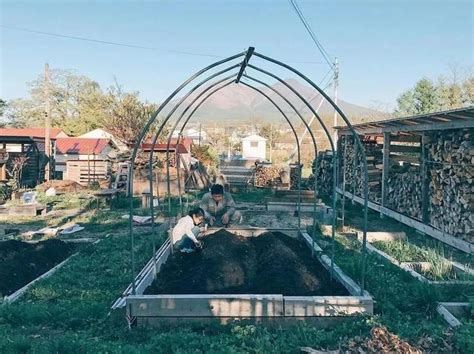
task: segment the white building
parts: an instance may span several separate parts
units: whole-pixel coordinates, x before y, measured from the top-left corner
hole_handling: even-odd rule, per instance
[[[120,152],[124,152],[128,150],[128,149],[127,145],[122,142],[111,134],[103,129],[97,128],[99,129],[95,129],[77,137],[78,138],[100,139],[105,139],[110,140],[113,142]]]
[[[260,136],[256,135],[251,135],[242,139],[242,157],[245,159],[257,159],[266,160],[266,139]]]
[[[208,135],[206,131],[192,128],[184,130],[184,131],[182,136],[186,138],[192,139],[193,143],[195,144],[199,144],[200,140],[202,142],[206,142],[208,139]],[[172,135],[172,137],[177,138],[179,133],[179,130],[175,130]]]

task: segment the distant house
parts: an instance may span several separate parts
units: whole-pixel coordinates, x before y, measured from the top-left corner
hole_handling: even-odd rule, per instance
[[[208,140],[208,134],[206,131],[193,128],[191,128],[183,131],[183,137],[190,139],[195,144],[199,144],[199,141],[204,142]],[[175,138],[179,137],[178,136],[178,131],[174,131],[172,136]]]
[[[110,139],[70,137],[65,138],[60,138],[56,140],[55,158],[56,162],[55,167],[55,178],[60,179],[71,180],[81,184],[89,184],[93,182],[107,179],[111,169],[111,162],[117,155],[118,148]]]
[[[121,151],[119,152],[124,152],[128,150],[128,149],[127,145],[118,139],[113,135],[105,130],[100,128],[98,128],[81,135],[77,137],[79,138],[83,138],[102,139],[106,139],[111,140],[116,147]]]
[[[0,162],[0,179],[4,181],[9,178],[6,170],[11,170],[12,163],[18,156],[26,156],[27,160],[22,173],[20,184],[27,187],[33,187],[44,181],[44,170],[46,161],[45,150],[45,128],[0,128],[0,152],[2,156],[6,157],[6,161]],[[68,136],[61,128],[53,128],[50,130],[51,150],[54,153],[56,143],[58,138],[63,138]]]
[[[251,135],[242,139],[242,157],[245,159],[259,159],[266,160],[266,139],[258,135]]]
[[[181,166],[179,167],[185,168],[190,165],[191,157],[191,147],[194,141],[190,138],[184,138],[180,139],[180,143],[177,145],[177,138],[172,138],[170,142],[169,151],[168,149],[170,155],[176,154],[176,153],[180,155]],[[167,147],[167,143],[157,143],[154,147],[154,152],[161,154],[166,154]],[[144,152],[149,153],[152,147],[152,141],[147,141],[141,144],[141,148]],[[171,165],[174,167],[174,164]]]

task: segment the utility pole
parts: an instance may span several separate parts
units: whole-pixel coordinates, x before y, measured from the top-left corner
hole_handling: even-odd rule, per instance
[[[201,146],[202,132],[202,125],[200,122],[199,127],[199,146]]]
[[[337,106],[338,103],[338,91],[339,71],[338,60],[336,56],[334,63],[334,79],[333,77],[334,85],[334,101]],[[336,110],[334,110],[334,120],[333,139],[335,148],[337,149],[337,141],[338,137],[337,132],[335,128],[338,124],[338,115]]]
[[[44,114],[45,118],[45,155],[46,159],[45,170],[45,180],[48,181],[51,179],[51,139],[50,135],[51,123],[51,116],[50,93],[50,87],[49,64],[46,62],[44,70],[44,84],[45,106],[45,110]]]

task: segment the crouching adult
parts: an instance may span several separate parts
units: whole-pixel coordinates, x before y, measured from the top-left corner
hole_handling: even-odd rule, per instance
[[[200,203],[200,207],[204,210],[206,222],[211,226],[223,226],[227,227],[241,222],[242,217],[240,212],[236,210],[235,203],[230,193],[224,192],[223,186],[219,184],[216,184],[211,187],[211,191],[203,196]]]
[[[185,253],[189,253],[193,252],[197,249],[202,247],[201,243],[198,239],[204,231],[204,227],[198,226],[204,221],[205,212],[200,208],[196,208],[189,211],[188,215],[180,218],[172,231],[172,236],[173,246],[175,250]]]

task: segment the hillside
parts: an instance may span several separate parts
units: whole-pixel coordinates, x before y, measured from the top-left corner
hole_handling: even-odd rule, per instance
[[[234,123],[239,120],[251,118],[261,118],[270,121],[282,121],[283,119],[279,111],[263,96],[259,93],[243,85],[230,85],[220,91],[209,98],[196,112],[193,119],[194,121],[198,120],[204,123],[212,122],[217,123],[221,120]],[[339,106],[352,122],[383,119],[387,114],[350,103],[343,100],[339,100]],[[289,79],[285,81],[296,89],[304,98],[312,103],[316,109],[319,105],[322,97],[313,89],[294,79]],[[301,101],[285,86],[281,83],[274,83],[272,87],[285,95],[296,108],[306,117],[311,114]],[[281,106],[285,113],[291,114],[292,110],[280,97],[268,88],[259,86],[258,84],[255,85]],[[331,118],[334,112],[330,104],[325,101],[321,106],[318,112],[328,122],[332,122]],[[189,104],[196,95],[192,94],[183,105]],[[174,101],[176,104],[179,100]]]

